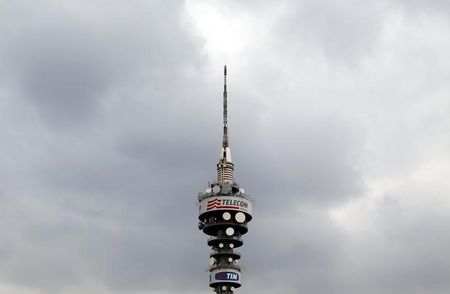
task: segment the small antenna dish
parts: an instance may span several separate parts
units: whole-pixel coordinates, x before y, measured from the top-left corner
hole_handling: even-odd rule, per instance
[[[224,220],[228,221],[229,220],[231,219],[231,214],[228,212],[224,212],[222,216]]]
[[[234,234],[234,229],[232,227],[228,227],[226,230],[226,235],[231,236]]]
[[[232,186],[228,184],[224,184],[222,187],[222,193],[225,194],[229,194],[232,190]]]
[[[206,191],[207,194],[209,194],[213,191],[212,190],[211,188],[207,188]]]
[[[244,213],[240,212],[238,212],[237,214],[236,212],[235,218],[238,223],[243,223],[245,221],[246,217]]]
[[[220,186],[217,185],[213,187],[212,191],[216,194],[218,194],[221,190]]]

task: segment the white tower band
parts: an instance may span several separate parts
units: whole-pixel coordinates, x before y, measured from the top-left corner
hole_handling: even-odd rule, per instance
[[[215,293],[233,293],[235,289],[241,286],[241,269],[238,262],[241,256],[235,249],[243,245],[241,236],[248,232],[247,224],[252,218],[252,204],[249,200],[243,189],[240,189],[234,178],[234,165],[231,158],[231,153],[228,142],[227,97],[227,69],[225,65],[224,70],[223,115],[223,142],[217,167],[217,181],[209,185],[205,192],[200,192],[198,196],[199,204],[199,229],[209,236],[208,244],[212,249],[210,256],[210,274],[209,285],[214,289]]]

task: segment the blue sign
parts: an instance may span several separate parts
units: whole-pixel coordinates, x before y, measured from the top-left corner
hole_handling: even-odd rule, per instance
[[[239,275],[238,273],[230,272],[220,272],[215,274],[215,280],[230,281],[239,281]]]

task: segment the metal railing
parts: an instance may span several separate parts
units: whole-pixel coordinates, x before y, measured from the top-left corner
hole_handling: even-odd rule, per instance
[[[217,250],[212,250],[210,254],[210,258],[211,257],[214,255],[219,255],[223,254],[224,255],[228,255],[241,256],[239,252],[237,252],[232,249],[221,249]]]
[[[209,270],[222,269],[234,269],[240,271],[241,271],[241,266],[240,268],[239,264],[218,264],[210,266]]]

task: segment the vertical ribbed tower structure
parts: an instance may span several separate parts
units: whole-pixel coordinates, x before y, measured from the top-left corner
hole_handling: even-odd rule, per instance
[[[224,70],[223,113],[223,142],[217,166],[217,181],[209,185],[205,192],[198,193],[199,207],[199,229],[209,236],[207,244],[211,247],[209,272],[210,271],[209,285],[214,289],[215,293],[234,293],[235,289],[241,286],[241,269],[238,262],[241,256],[235,249],[243,245],[241,236],[248,232],[247,224],[252,218],[252,205],[244,191],[236,182],[234,176],[234,165],[231,158],[231,153],[228,140],[227,97],[227,69],[225,65]]]

